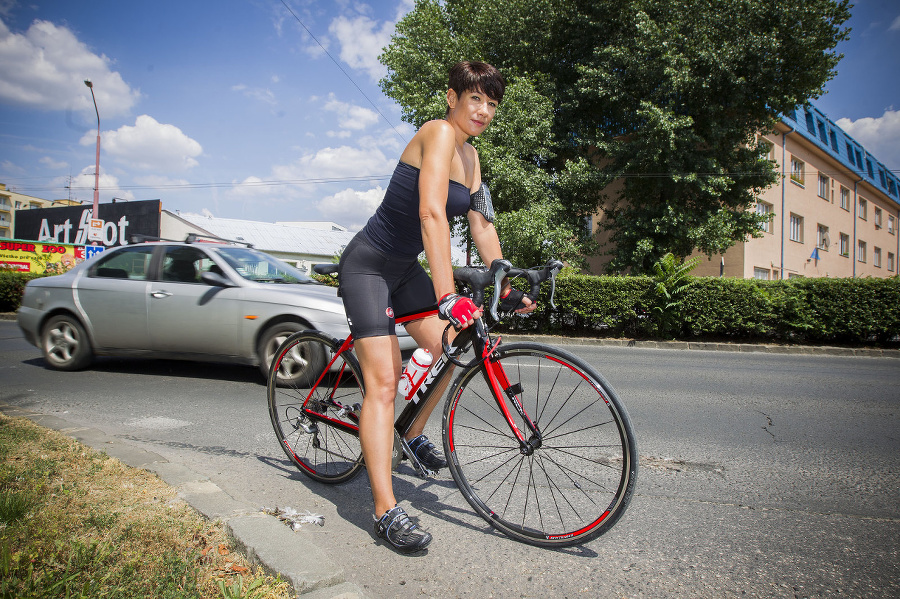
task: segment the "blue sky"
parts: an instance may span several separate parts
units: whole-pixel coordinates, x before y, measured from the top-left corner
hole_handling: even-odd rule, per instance
[[[101,120],[100,201],[161,199],[164,209],[267,221],[331,220],[356,230],[378,205],[397,158],[414,130],[400,120],[399,106],[382,94],[376,82],[386,73],[376,59],[399,18],[412,8],[413,1],[286,0],[301,25],[280,0],[249,0],[128,2],[120,0],[0,2],[0,180],[15,191],[48,199],[71,197],[90,203],[92,196],[97,120],[86,79],[93,80]],[[851,39],[839,48],[846,56],[818,106],[891,169],[900,169],[900,3],[895,0],[859,0],[853,10]]]

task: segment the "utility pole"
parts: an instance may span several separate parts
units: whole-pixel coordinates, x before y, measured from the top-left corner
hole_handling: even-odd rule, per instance
[[[99,237],[100,231],[96,231],[98,228],[102,230],[102,221],[99,226],[95,226],[95,222],[100,220],[98,211],[99,199],[99,174],[100,152],[100,119],[92,82],[89,78],[83,82],[91,91],[92,98],[94,105],[97,118],[96,160],[95,173],[95,183],[94,187],[93,200],[91,230],[91,240],[95,240]]]

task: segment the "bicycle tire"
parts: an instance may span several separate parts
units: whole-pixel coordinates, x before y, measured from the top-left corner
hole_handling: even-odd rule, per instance
[[[586,362],[566,351],[536,343],[513,343],[497,347],[494,360],[501,364],[516,397],[542,434],[542,445],[526,456],[493,397],[483,361],[458,374],[443,413],[443,442],[451,474],[468,503],[491,525],[513,539],[536,546],[561,547],[584,544],[604,533],[620,519],[633,495],[637,476],[638,454],[632,424],[626,411],[611,385]],[[515,424],[529,438],[530,432],[511,401],[503,398]]]
[[[352,353],[346,352],[339,355],[330,369],[326,371],[330,358],[339,350],[341,342],[317,331],[308,330],[294,333],[283,342],[275,354],[269,373],[267,391],[270,418],[280,445],[289,459],[302,472],[317,481],[330,484],[346,482],[358,474],[364,464],[358,434],[358,408],[362,403],[364,392],[363,380],[358,362]],[[299,380],[288,383],[277,375],[284,370],[283,361],[301,359],[317,365],[316,370],[321,374],[310,381]]]

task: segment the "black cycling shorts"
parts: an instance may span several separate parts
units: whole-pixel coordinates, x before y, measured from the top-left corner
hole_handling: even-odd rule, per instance
[[[363,232],[359,232],[343,251],[340,261],[339,280],[339,295],[343,300],[349,326],[354,338],[395,335],[395,317],[436,308],[437,302],[432,281],[416,258],[401,258],[389,257],[372,246]]]

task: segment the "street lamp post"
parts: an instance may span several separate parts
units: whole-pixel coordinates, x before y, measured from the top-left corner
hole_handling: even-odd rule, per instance
[[[99,219],[98,209],[99,199],[99,173],[100,151],[100,122],[99,111],[97,107],[96,99],[94,93],[92,81],[88,79],[84,80],[86,87],[90,88],[97,118],[98,127],[96,145],[96,156],[95,179],[93,199],[92,219]]]

